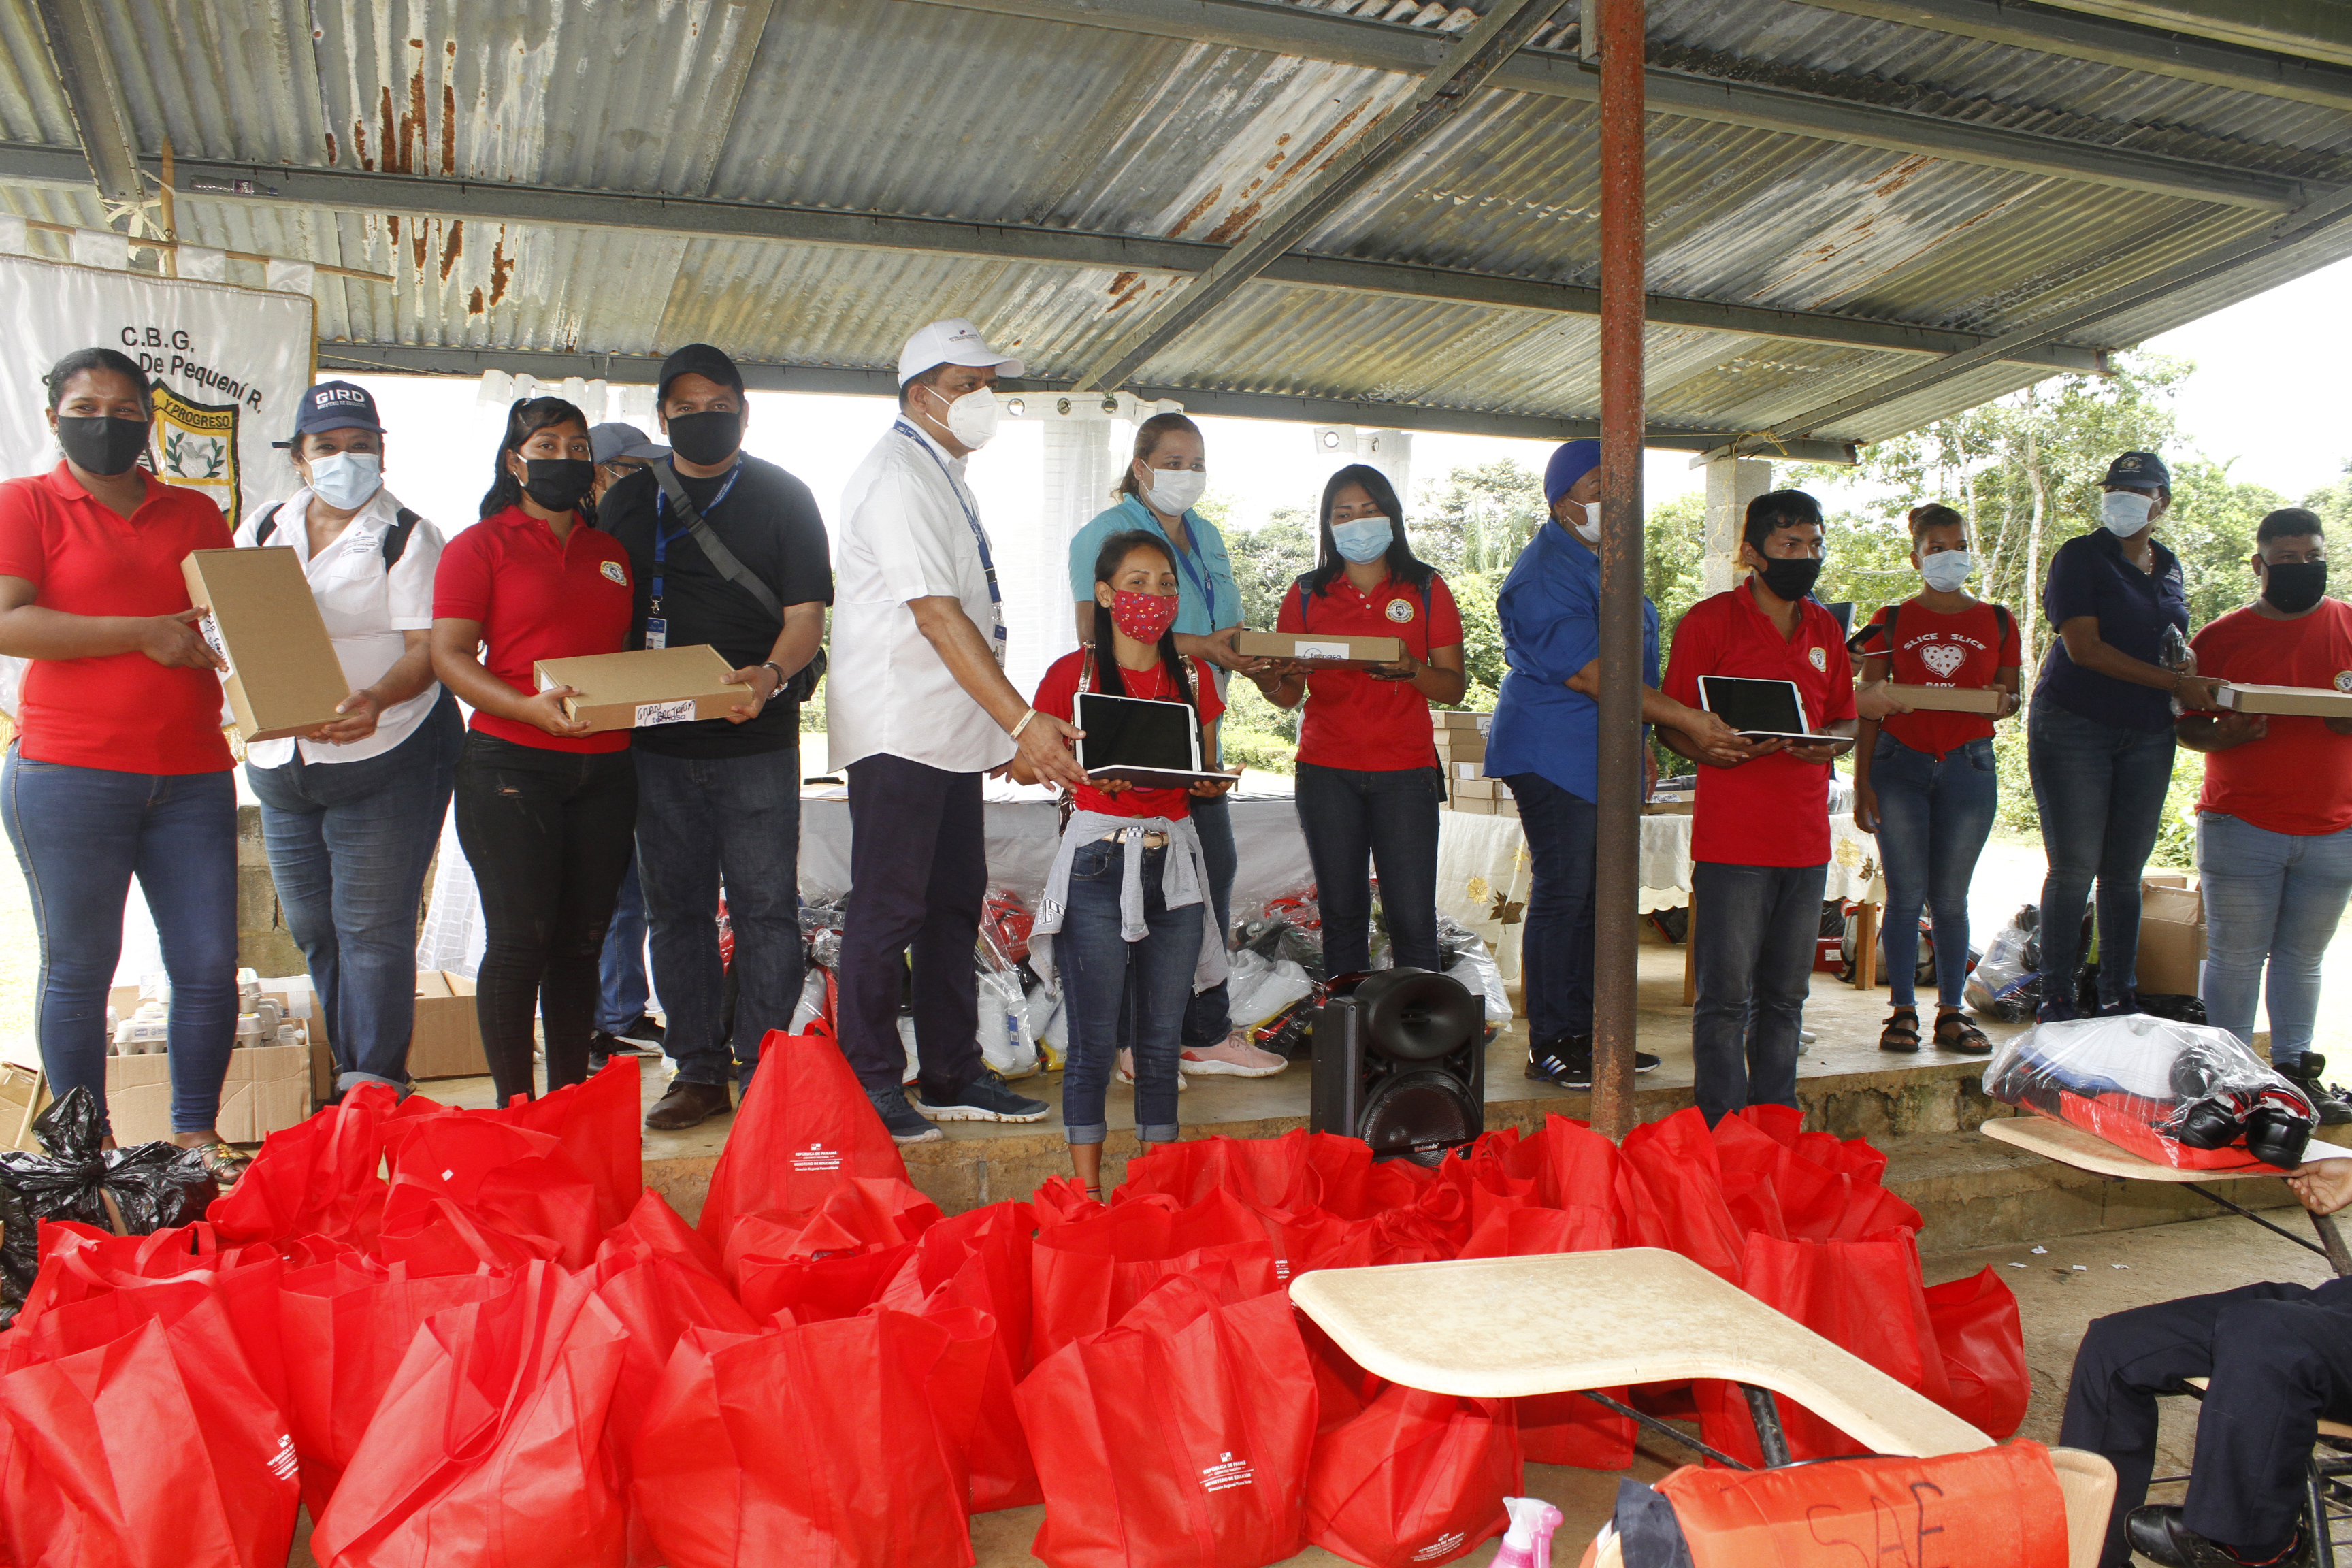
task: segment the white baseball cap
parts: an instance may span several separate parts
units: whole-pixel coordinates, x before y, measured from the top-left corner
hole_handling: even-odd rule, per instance
[[[997,368],[1003,375],[1017,378],[1024,374],[1024,363],[1017,358],[1003,355],[993,350],[970,321],[958,318],[934,321],[919,329],[907,342],[898,358],[898,379],[901,386],[926,371],[943,364]]]

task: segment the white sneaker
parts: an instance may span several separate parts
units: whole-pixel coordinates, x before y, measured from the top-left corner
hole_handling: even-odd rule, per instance
[[[1282,1072],[1288,1064],[1287,1058],[1255,1047],[1244,1031],[1235,1030],[1215,1047],[1184,1048],[1180,1057],[1180,1073],[1260,1078]]]
[[[1115,1076],[1119,1083],[1132,1088],[1135,1084],[1131,1050],[1122,1050],[1118,1052]],[[1181,1063],[1177,1082],[1179,1093],[1189,1088]]]

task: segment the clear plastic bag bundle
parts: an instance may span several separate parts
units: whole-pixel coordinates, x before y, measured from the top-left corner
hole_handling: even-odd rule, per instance
[[[2305,1095],[2226,1030],[2139,1015],[2045,1023],[2004,1043],[1988,1064],[1986,1091],[2001,1100],[2079,1127],[2151,1162],[2177,1168],[2219,1170],[2297,1166],[2318,1118]]]
[[[2038,912],[2032,906],[2024,906],[1996,934],[1967,980],[1964,995],[1968,1005],[1982,1016],[2003,1022],[2022,1022],[2035,1015],[2041,1001],[2037,934]]]

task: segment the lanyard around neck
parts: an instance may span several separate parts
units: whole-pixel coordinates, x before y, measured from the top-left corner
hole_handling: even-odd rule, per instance
[[[994,656],[1000,667],[1003,663],[1009,636],[1004,623],[1001,590],[988,537],[973,506],[936,447],[903,417],[894,423],[894,428],[932,458],[954,496],[974,537],[989,591],[993,623],[992,636]]]

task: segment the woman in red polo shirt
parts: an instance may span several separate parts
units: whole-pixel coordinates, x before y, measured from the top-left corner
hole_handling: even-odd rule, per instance
[[[633,594],[626,551],[581,510],[595,477],[586,421],[579,408],[557,397],[520,400],[510,407],[480,521],[447,542],[436,574],[432,644],[435,675],[475,710],[456,776],[457,834],[478,885],[488,937],[478,981],[478,1017],[499,1100],[533,1092],[533,1013],[542,1016],[548,1089],[581,1082],[586,1075],[601,947],[631,855],[637,790],[626,730],[594,732],[566,718],[561,702],[572,688],[536,690],[536,660],[621,652],[631,624]]]
[[[1338,976],[1369,967],[1370,871],[1376,871],[1395,965],[1442,970],[1436,931],[1435,884],[1440,807],[1445,794],[1428,710],[1461,702],[1465,689],[1460,616],[1444,579],[1411,552],[1397,497],[1386,476],[1368,465],[1350,465],[1330,477],[1319,508],[1320,562],[1287,592],[1277,622],[1278,631],[1398,637],[1407,647],[1405,659],[1370,670],[1306,668],[1288,661],[1254,676],[1267,699],[1288,710],[1303,702],[1295,801],[1318,883],[1328,975]]]
[[[42,949],[35,1030],[52,1091],[86,1088],[105,1107],[108,991],[119,960],[125,902],[134,870],[156,924],[171,987],[168,1039],[175,1142],[200,1149],[218,1179],[232,1181],[247,1161],[221,1141],[214,1126],[236,1024],[236,802],[230,750],[222,733],[219,664],[197,627],[180,565],[191,550],[230,548],[231,532],[217,506],[198,491],[164,485],[143,467],[152,411],[149,381],[134,361],[106,348],[68,353],[47,374],[48,420],[65,458],[47,475],[0,483],[0,653],[27,660],[14,742],[0,770],[0,817],[23,868]]]

